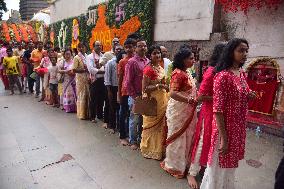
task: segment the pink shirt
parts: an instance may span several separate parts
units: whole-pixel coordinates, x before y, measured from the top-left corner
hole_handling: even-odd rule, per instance
[[[49,57],[43,57],[41,61],[41,66],[45,68],[49,67],[51,65],[51,61],[50,61]]]
[[[125,69],[125,73],[124,80],[125,78],[124,86],[126,90],[128,95],[134,98],[139,95],[142,94],[142,89],[143,71],[144,69],[149,62],[149,59],[145,57],[143,57],[143,58],[137,55],[136,55],[130,59],[126,65]]]

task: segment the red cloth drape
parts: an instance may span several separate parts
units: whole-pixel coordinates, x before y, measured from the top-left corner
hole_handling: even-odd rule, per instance
[[[259,112],[268,114],[272,114],[274,101],[275,99],[276,92],[279,84],[277,80],[267,82],[259,83],[257,81],[247,78],[247,82],[251,90],[256,91],[260,98],[260,99],[251,100],[249,103],[249,110],[251,110]]]

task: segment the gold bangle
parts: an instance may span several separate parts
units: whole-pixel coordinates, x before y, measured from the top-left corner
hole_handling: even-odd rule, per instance
[[[193,101],[193,98],[191,97],[192,98],[188,97],[188,103],[192,103],[189,101]]]
[[[159,84],[156,84],[157,89],[159,90]]]

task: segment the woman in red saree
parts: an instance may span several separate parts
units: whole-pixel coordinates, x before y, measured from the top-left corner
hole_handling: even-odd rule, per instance
[[[213,51],[212,55],[210,59],[210,64],[203,76],[203,80],[202,81],[198,92],[198,96],[197,100],[202,102],[202,104],[197,123],[193,142],[193,146],[191,156],[191,163],[187,179],[189,184],[191,188],[199,188],[195,178],[200,170],[201,166],[205,167],[207,165],[208,155],[210,147],[211,136],[213,115],[213,84],[215,73],[214,69],[219,59],[223,49],[226,45],[221,43],[216,45]]]
[[[188,166],[188,155],[190,150],[192,138],[194,133],[196,122],[196,116],[195,112],[196,104],[196,89],[194,81],[191,75],[186,72],[187,68],[190,68],[194,63],[194,55],[189,49],[185,48],[179,51],[175,56],[173,64],[173,68],[174,70],[172,74],[170,89],[170,99],[168,103],[166,114],[167,120],[168,131],[166,143],[166,156],[165,160],[161,163],[161,167],[166,171],[173,176],[177,178],[183,178],[185,174],[186,167]]]

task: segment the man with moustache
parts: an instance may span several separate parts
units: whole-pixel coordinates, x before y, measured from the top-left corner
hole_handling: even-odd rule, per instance
[[[132,110],[133,105],[136,97],[142,95],[142,88],[143,70],[148,63],[150,59],[146,58],[147,49],[147,45],[145,40],[141,39],[138,39],[136,45],[136,53],[128,62],[125,69],[125,81],[124,85],[128,95],[129,95],[129,101],[128,99],[130,109],[129,132],[129,141],[131,145],[131,149],[136,150],[138,147],[139,139],[139,135],[141,135],[142,123],[142,115],[134,114]]]

